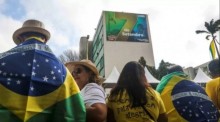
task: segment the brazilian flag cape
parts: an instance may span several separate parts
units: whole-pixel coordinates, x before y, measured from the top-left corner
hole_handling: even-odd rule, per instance
[[[80,91],[72,76],[62,63],[57,59],[48,46],[41,42],[37,41],[37,38],[32,38],[29,40],[24,42],[12,49],[4,53],[0,53],[0,122],[84,122],[86,118],[85,106],[81,97],[79,93]]]
[[[174,75],[177,73],[173,73],[175,74],[165,76],[163,77],[161,82],[163,85],[159,84],[157,90],[161,95],[161,97],[164,103],[168,117],[168,121],[171,122],[217,122],[219,117],[219,113],[216,107],[213,103],[209,98],[202,87],[195,83],[185,78],[179,76],[184,76],[181,73],[177,75]]]

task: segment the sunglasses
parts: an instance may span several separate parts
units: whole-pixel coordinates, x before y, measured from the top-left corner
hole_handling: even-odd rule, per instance
[[[78,68],[77,68],[73,70],[72,74],[80,74],[83,70],[84,69]]]

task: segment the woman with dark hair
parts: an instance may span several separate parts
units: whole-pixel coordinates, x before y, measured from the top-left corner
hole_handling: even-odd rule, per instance
[[[145,72],[143,67],[138,62],[132,61],[126,64],[123,69],[120,75],[116,85],[111,91],[110,95],[107,101],[108,110],[107,115],[107,122],[115,122],[113,121],[120,122],[155,122],[153,121],[162,122],[167,122],[167,118],[165,112],[165,108],[162,100],[161,99],[159,94],[154,90],[149,85],[145,76]]]

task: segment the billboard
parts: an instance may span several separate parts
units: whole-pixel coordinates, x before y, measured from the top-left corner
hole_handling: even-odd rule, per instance
[[[125,13],[119,12],[115,12],[105,11],[106,33],[106,34],[107,41],[120,41],[139,42],[149,42],[148,30],[147,19],[146,15],[142,14]]]

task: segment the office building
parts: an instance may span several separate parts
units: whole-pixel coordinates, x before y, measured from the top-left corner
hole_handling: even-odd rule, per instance
[[[151,66],[155,66],[152,44],[152,40],[151,40],[149,23],[148,16],[145,14],[127,13],[121,12],[103,11],[97,26],[96,31],[93,37],[92,41],[88,41],[88,38],[86,44],[80,42],[80,49],[86,48],[86,52],[82,50],[79,53],[83,52],[86,56],[88,53],[88,58],[93,61],[96,65],[98,69],[101,76],[107,77],[110,73],[115,65],[120,73],[122,69],[127,62],[132,61],[138,61],[143,56],[146,61],[147,65]]]

